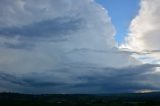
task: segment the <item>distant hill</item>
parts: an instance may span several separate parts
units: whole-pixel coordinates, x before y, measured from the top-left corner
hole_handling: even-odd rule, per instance
[[[9,93],[0,93],[0,106],[160,106],[160,94],[159,92],[155,93],[134,93],[116,94],[106,94],[100,95],[74,94],[52,94],[35,95],[27,94]]]

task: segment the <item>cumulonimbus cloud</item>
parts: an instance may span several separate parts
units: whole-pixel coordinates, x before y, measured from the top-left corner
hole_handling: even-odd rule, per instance
[[[93,0],[83,0],[79,1],[73,0],[38,0],[40,1],[32,0],[17,0],[13,2],[12,0],[1,0],[0,3],[0,25],[0,83],[0,91],[13,91],[29,93],[87,93],[113,92],[120,88],[117,92],[128,91],[133,91],[141,89],[158,89],[156,79],[151,80],[146,77],[146,75],[154,76],[155,67],[159,67],[154,65],[143,65],[137,60],[130,56],[130,53],[121,51],[115,46],[114,36],[115,30],[108,15],[106,10],[102,9],[102,7]],[[156,84],[152,84],[155,80]],[[145,82],[146,79],[148,83]]]

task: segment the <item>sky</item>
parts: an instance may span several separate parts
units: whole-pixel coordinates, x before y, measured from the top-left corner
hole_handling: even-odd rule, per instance
[[[69,94],[78,93],[88,94],[134,92],[151,92],[160,90],[160,53],[159,55],[160,49],[159,43],[160,35],[160,20],[159,22],[160,14],[159,10],[160,8],[160,0],[143,0],[132,2],[125,0],[119,3],[113,0],[112,1],[106,0],[97,2],[93,0],[38,0],[0,0],[0,80],[0,92],[12,92],[27,93],[42,94],[46,93]],[[126,13],[122,12],[116,12],[119,7],[118,11],[122,11],[126,10]],[[118,47],[116,43],[120,43]]]
[[[111,18],[112,22],[114,25],[116,29],[116,32],[115,39],[118,44],[120,44],[124,42],[125,36],[127,36],[128,30],[129,25],[131,21],[136,15],[138,12],[139,8],[139,4],[140,0],[123,0],[119,1],[115,0],[96,0],[96,2],[100,3],[104,8],[108,10],[108,13]]]

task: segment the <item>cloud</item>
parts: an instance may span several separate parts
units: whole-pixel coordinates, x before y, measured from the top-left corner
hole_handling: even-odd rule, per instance
[[[37,38],[39,37],[45,39],[43,38],[48,37],[52,36],[53,37],[54,35],[58,37],[64,36],[60,34],[65,33],[67,35],[69,32],[76,31],[77,28],[78,30],[78,27],[81,27],[81,21],[79,19],[75,19],[71,17],[72,18],[68,17],[69,18],[65,17],[62,17],[64,18],[60,18],[49,20],[44,21],[36,23],[35,23],[28,25],[20,27],[16,27],[2,28],[0,31],[0,35],[4,37],[14,37],[19,36],[23,38],[23,39],[27,38],[34,39],[35,37]]]
[[[71,0],[41,0],[37,1],[33,0],[17,0],[15,3],[11,0],[0,0],[0,11],[2,14],[0,17],[0,77],[0,91],[12,91],[30,93],[84,93],[90,93],[134,91],[144,89],[159,89],[153,82],[157,83],[154,78],[152,79],[147,78],[148,74],[152,78],[155,74],[155,68],[159,66],[146,64],[144,65],[140,62],[131,56],[132,52],[123,51],[116,47],[116,43],[114,39],[115,30],[108,15],[106,10],[102,9],[102,7],[93,0],[83,0],[79,1]]]
[[[158,0],[151,0],[153,1],[147,0],[141,0],[140,7],[141,5],[141,7],[138,14],[132,21],[129,29],[130,31],[127,38],[126,39],[126,44],[122,45],[127,48],[128,48],[133,51],[145,52],[148,51],[159,51],[160,49],[159,43],[160,35],[159,37],[160,31],[160,20],[159,22],[160,14],[159,10],[160,8],[160,1]],[[146,56],[150,57],[155,58],[155,59],[160,58],[159,52],[149,52],[152,53]]]
[[[83,74],[69,73],[70,70],[64,69],[60,71],[54,72],[50,71],[41,73],[37,72],[30,73],[20,77],[4,73],[1,73],[1,74],[0,78],[2,83],[4,81],[11,84],[7,85],[9,89],[13,90],[13,88],[17,88],[14,90],[20,92],[30,93],[31,91],[35,93],[106,93],[127,92],[134,92],[145,89],[152,90],[157,90],[160,88],[156,86],[159,85],[159,80],[157,73],[149,74],[155,70],[155,67],[160,67],[158,66],[153,65],[145,64],[147,65],[142,65],[131,67],[133,66],[122,68],[117,68],[119,69],[113,68],[108,68],[82,67],[82,68],[78,69],[76,67],[75,69],[80,70],[84,68],[85,73],[87,74]],[[92,71],[92,74],[87,72]],[[70,69],[74,69],[73,67]]]

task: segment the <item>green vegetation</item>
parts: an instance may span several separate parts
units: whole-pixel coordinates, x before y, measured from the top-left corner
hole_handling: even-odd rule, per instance
[[[25,94],[7,93],[1,93],[0,96],[0,106],[160,106],[160,93],[156,93],[140,94],[117,94],[99,95],[64,95],[60,94],[46,95],[29,95]]]

